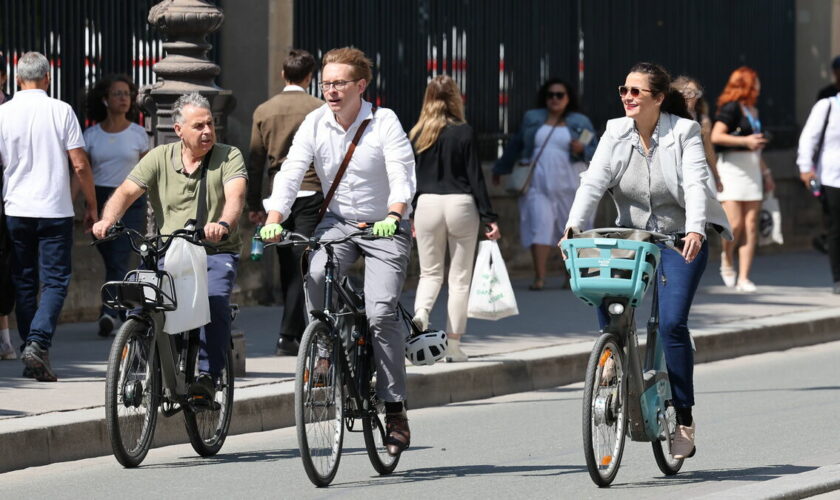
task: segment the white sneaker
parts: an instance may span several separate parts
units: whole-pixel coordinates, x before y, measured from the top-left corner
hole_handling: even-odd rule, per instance
[[[2,341],[0,344],[0,360],[13,360],[17,359],[16,351],[12,345],[8,342]]]
[[[740,280],[736,286],[736,290],[743,293],[752,293],[756,292],[757,288],[755,284],[747,279],[743,279],[745,280]]]
[[[425,310],[418,310],[412,320],[414,324],[421,332],[425,332],[428,328],[429,324],[429,312]]]
[[[468,355],[461,350],[460,345],[460,339],[453,339],[449,338],[447,344],[447,348],[445,358],[447,362],[464,362],[469,359]]]
[[[696,451],[695,444],[695,440],[696,422],[693,421],[691,426],[678,425],[671,445],[671,454],[676,460],[693,457]]]

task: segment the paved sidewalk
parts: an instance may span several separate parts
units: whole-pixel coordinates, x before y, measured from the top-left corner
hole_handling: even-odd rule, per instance
[[[562,384],[579,380],[597,327],[593,310],[560,286],[560,278],[549,279],[545,290],[537,292],[527,290],[528,279],[514,279],[520,314],[497,322],[470,320],[463,348],[473,357],[469,363],[441,364],[430,367],[409,367],[410,402],[414,408]],[[693,309],[691,327],[698,344],[698,361],[729,357],[840,338],[840,295],[832,295],[827,259],[814,251],[759,257],[752,278],[759,288],[758,293],[745,295],[723,287],[714,262],[707,268]],[[55,461],[105,454],[109,448],[103,430],[104,374],[110,341],[97,337],[94,323],[60,324],[51,354],[59,383],[40,383],[21,378],[22,364],[18,361],[0,361],[0,457],[7,454],[12,443],[23,440],[30,444],[31,456],[0,462],[0,471]],[[282,310],[277,307],[244,307],[234,325],[245,331],[247,347],[247,377],[236,379],[237,388],[233,432],[247,432],[294,424],[290,403],[295,358],[273,356],[273,351]],[[157,444],[184,440],[182,427],[167,419],[173,425],[167,430],[158,429]],[[91,432],[97,444],[78,446],[66,454],[61,450],[71,434],[77,444],[82,432]],[[432,326],[445,326],[445,289],[431,318]],[[50,452],[37,455],[33,439],[44,441]],[[414,290],[405,292],[403,302],[412,310]],[[639,315],[639,325],[645,323],[645,313]]]

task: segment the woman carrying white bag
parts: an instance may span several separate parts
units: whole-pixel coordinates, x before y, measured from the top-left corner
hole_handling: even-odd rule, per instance
[[[466,329],[467,307],[474,254],[480,223],[484,222],[487,238],[498,239],[500,234],[490,202],[477,154],[473,131],[464,119],[464,106],[457,84],[448,76],[443,75],[433,78],[427,88],[420,117],[409,135],[415,150],[417,187],[412,216],[412,231],[417,240],[420,268],[420,275],[415,302],[415,316],[413,320],[421,331],[429,327],[429,315],[443,283],[446,251],[448,243],[450,256],[450,269],[448,278],[447,333],[448,343],[446,357],[447,362],[466,361],[469,357],[460,349],[460,340]]]

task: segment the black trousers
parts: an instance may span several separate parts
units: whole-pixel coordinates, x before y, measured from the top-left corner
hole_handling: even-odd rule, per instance
[[[300,265],[301,257],[305,249],[301,246],[277,248],[280,268],[280,284],[283,296],[284,310],[280,336],[290,340],[294,339],[300,341],[306,324],[305,299]],[[309,237],[313,234],[318,222],[318,214],[324,199],[322,192],[315,195],[299,198],[293,203],[290,215],[282,223],[283,228]]]
[[[840,188],[827,186],[823,186],[826,200],[828,222],[827,220],[828,232],[827,236],[828,254],[834,283],[840,282]]]

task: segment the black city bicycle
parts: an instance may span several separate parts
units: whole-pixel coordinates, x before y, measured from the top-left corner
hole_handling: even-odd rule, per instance
[[[298,443],[305,471],[314,485],[321,487],[329,485],[335,477],[342,454],[344,431],[359,432],[356,421],[360,421],[368,457],[375,470],[383,476],[395,471],[399,458],[388,455],[385,442],[387,434],[383,421],[384,403],[376,397],[374,354],[365,309],[363,292],[356,289],[347,277],[337,279],[337,266],[333,246],[358,237],[370,239],[376,238],[368,230],[362,229],[337,239],[326,241],[286,231],[282,233],[280,242],[266,244],[266,247],[300,245],[312,250],[325,249],[327,256],[325,271],[324,310],[310,312],[314,318],[303,333],[298,356],[295,383],[295,413]],[[402,318],[407,317],[405,311],[401,309]]]
[[[674,459],[670,452],[676,425],[676,418],[662,343],[659,337],[659,321],[657,269],[660,261],[660,243],[672,248],[680,243],[678,236],[623,228],[600,228],[564,240],[562,244],[573,293],[589,305],[604,308],[610,320],[593,347],[586,369],[583,403],[583,443],[588,471],[594,483],[600,487],[609,486],[616,476],[619,468],[627,434],[634,441],[651,442],[656,464],[664,474],[670,476],[678,473],[683,464],[683,459]],[[646,345],[643,352],[638,340],[635,321],[635,311],[651,284],[654,291],[651,315],[647,323]]]
[[[178,306],[172,275],[159,268],[159,262],[175,238],[182,238],[196,245],[213,247],[203,241],[203,231],[194,227],[195,221],[188,221],[187,226],[170,234],[146,237],[137,231],[118,224],[111,228],[105,238],[92,242],[97,244],[120,237],[128,237],[133,251],[141,257],[141,267],[127,273],[124,280],[104,283],[101,290],[103,303],[114,309],[128,311],[128,318],[116,334],[109,356],[106,379],[106,423],[114,455],[124,467],[135,467],[143,461],[152,443],[159,410],[165,418],[183,411],[186,429],[192,447],[200,456],[213,456],[220,450],[228,433],[232,413],[234,382],[231,346],[226,347],[224,369],[215,384],[215,396],[211,399],[190,393],[189,388],[198,375],[199,333],[198,329],[173,335],[164,332],[164,312],[176,310]],[[231,306],[232,317],[237,307]]]

